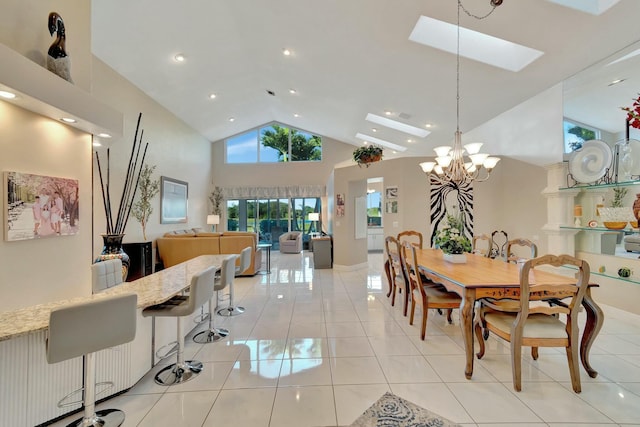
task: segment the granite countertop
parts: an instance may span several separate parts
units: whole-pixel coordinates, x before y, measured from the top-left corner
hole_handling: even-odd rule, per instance
[[[134,293],[138,295],[137,308],[144,308],[164,302],[189,287],[192,276],[210,266],[214,266],[219,269],[223,260],[232,255],[203,255],[131,282],[125,282],[97,294],[42,304],[6,312],[0,313],[0,342],[30,333],[48,329],[49,314],[53,309],[70,304],[76,304],[119,294]]]

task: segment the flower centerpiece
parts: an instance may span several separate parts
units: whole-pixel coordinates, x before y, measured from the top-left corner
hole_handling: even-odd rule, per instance
[[[369,144],[358,148],[353,152],[353,159],[360,167],[364,164],[367,168],[371,162],[372,163],[382,160],[383,148],[373,144]]]
[[[621,109],[627,112],[627,119],[628,125],[636,129],[640,129],[640,94],[634,101],[631,107],[621,107]]]
[[[438,232],[435,237],[435,245],[442,250],[445,260],[452,262],[462,263],[466,262],[465,252],[471,252],[471,243],[468,238],[464,235],[464,222],[461,215],[447,214],[444,223]]]

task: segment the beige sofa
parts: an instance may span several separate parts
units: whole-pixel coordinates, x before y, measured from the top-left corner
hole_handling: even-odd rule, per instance
[[[257,233],[245,232],[229,232],[217,233],[188,230],[180,230],[168,233],[157,239],[157,257],[164,267],[169,267],[201,255],[230,254],[238,254],[248,246],[252,248],[251,257],[251,266],[239,275],[245,276],[254,275],[259,271],[262,260],[262,251],[257,248],[258,238]],[[239,258],[235,263],[239,265]]]

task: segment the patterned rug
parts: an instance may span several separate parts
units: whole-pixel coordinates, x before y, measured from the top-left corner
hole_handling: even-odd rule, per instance
[[[453,427],[458,425],[434,413],[389,392],[386,392],[382,397],[369,408],[353,423],[348,427]]]

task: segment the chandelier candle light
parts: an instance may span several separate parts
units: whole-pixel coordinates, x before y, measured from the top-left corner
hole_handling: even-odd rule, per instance
[[[460,11],[462,7],[461,0],[458,0],[457,25],[456,80],[456,129],[453,147],[447,146],[441,146],[434,149],[436,153],[435,162],[424,162],[419,165],[425,173],[435,175],[439,180],[453,182],[460,184],[465,182],[482,181],[487,180],[492,170],[501,158],[495,157],[490,157],[489,154],[479,153],[483,143],[472,143],[462,146],[462,133],[459,126],[460,112]],[[501,4],[501,1],[490,1],[493,8]],[[465,150],[469,159],[465,159]],[[481,20],[485,17],[475,17]]]

